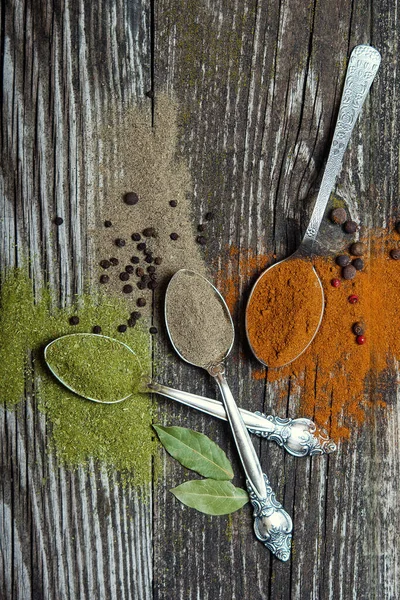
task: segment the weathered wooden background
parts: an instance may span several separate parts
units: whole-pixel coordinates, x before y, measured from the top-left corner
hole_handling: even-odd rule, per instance
[[[0,77],[1,111],[1,264],[14,265],[29,249],[34,277],[39,281],[46,278],[59,287],[62,304],[80,287],[90,269],[92,249],[85,233],[96,210],[98,148],[95,139],[106,113],[145,98],[146,92],[166,90],[177,95],[182,113],[181,149],[189,162],[194,182],[193,213],[197,223],[206,210],[216,210],[215,234],[206,251],[206,260],[214,269],[228,244],[287,255],[298,245],[312,209],[308,198],[326,157],[349,52],[357,43],[370,43],[382,51],[383,63],[349,147],[339,185],[355,217],[362,215],[363,222],[382,226],[397,207],[399,187],[399,81],[398,70],[399,21],[397,0],[375,3],[370,0],[302,2],[298,0],[263,2],[256,0],[97,0],[2,0]],[[19,411],[1,410],[0,597],[6,600],[53,599],[202,599],[398,599],[400,595],[398,546],[399,516],[399,406],[394,388],[387,399],[392,410],[356,434],[331,457],[297,460],[265,442],[255,441],[262,464],[295,525],[293,557],[286,565],[273,558],[253,537],[250,507],[228,518],[210,518],[180,506],[167,490],[181,481],[183,471],[171,460],[165,459],[163,481],[144,506],[133,491],[120,489],[117,476],[109,478],[96,469],[71,473],[57,466],[45,453],[46,424],[30,397]],[[228,368],[234,394],[246,408],[293,416],[293,399],[276,404],[267,384],[250,379],[254,362],[242,359],[242,302],[235,316],[239,339]],[[167,401],[160,401],[160,419],[171,424],[183,423],[213,436],[236,461],[227,426]],[[216,392],[206,375],[190,369],[169,357],[160,379],[173,379],[175,386],[212,396]],[[55,237],[49,234],[53,215],[60,214],[67,224]]]

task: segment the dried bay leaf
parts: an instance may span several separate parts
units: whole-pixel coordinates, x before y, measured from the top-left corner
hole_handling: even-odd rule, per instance
[[[229,481],[218,481],[211,479],[197,480],[188,481],[170,490],[180,502],[203,513],[211,515],[223,515],[230,514],[236,511],[246,504],[249,500],[247,492],[241,488],[237,488]]]
[[[153,425],[161,442],[167,451],[186,468],[193,470],[203,476],[218,480],[228,480],[233,478],[233,472],[232,467],[223,450],[214,442],[205,435],[187,428],[179,427],[165,427],[158,425]]]

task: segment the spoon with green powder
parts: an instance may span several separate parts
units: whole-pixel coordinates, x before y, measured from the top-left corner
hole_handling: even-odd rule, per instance
[[[148,393],[153,392],[223,420],[227,420],[225,410],[222,403],[216,400],[172,388],[150,380],[144,372],[140,362],[134,350],[122,342],[107,336],[88,333],[76,333],[57,338],[45,347],[44,356],[49,369],[60,382],[74,393],[84,398],[100,404],[115,404],[131,398],[135,392]],[[255,413],[240,409],[244,421],[250,432],[262,438],[276,442],[293,456],[300,457],[309,455],[326,454],[333,452],[337,447],[324,430],[318,429],[311,419],[303,418],[291,419]]]
[[[253,505],[254,528],[256,536],[270,551],[283,561],[288,560],[290,555],[292,524],[291,518],[276,499],[267,476],[262,471],[259,460],[242,417],[225,378],[224,361],[230,353],[234,340],[234,327],[228,307],[218,290],[203,276],[190,270],[182,269],[171,278],[167,289],[165,301],[165,317],[167,329],[174,349],[183,360],[195,366],[204,368],[216,380],[222,395],[224,406],[244,471],[250,500]]]

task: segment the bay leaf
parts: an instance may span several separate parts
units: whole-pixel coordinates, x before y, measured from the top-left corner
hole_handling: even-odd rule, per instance
[[[184,504],[206,514],[213,515],[223,515],[230,514],[238,510],[250,500],[246,491],[240,488],[236,488],[230,481],[218,481],[211,479],[195,480],[188,481],[170,490],[175,496],[179,500]]]
[[[218,480],[228,480],[233,478],[233,472],[232,467],[224,452],[218,445],[205,435],[190,429],[175,426],[171,427],[165,427],[158,425],[153,425],[161,442],[168,452],[186,468],[193,470],[203,476]]]

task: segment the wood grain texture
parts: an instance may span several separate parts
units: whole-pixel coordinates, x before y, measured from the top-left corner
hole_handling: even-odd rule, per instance
[[[76,2],[16,1],[2,3],[1,24],[1,267],[14,266],[29,258],[32,277],[39,287],[46,280],[58,291],[60,304],[64,306],[74,293],[81,292],[93,265],[93,241],[87,233],[95,221],[101,196],[99,130],[113,113],[119,113],[126,105],[143,98],[150,85],[150,10],[147,2]],[[152,597],[152,513],[133,490],[122,488],[117,475],[108,475],[96,465],[72,473],[58,466],[53,456],[47,454],[47,424],[29,393],[25,403],[18,411],[0,410],[0,427],[2,488],[0,507],[0,598],[12,599],[88,598],[148,599]],[[57,229],[52,222],[56,214],[64,219],[63,227]]]
[[[398,148],[385,138],[397,139],[396,69],[397,13],[394,4],[377,9],[367,2],[312,3],[290,2],[200,2],[167,0],[158,4],[156,19],[156,79],[159,90],[166,86],[178,96],[182,107],[182,152],[189,157],[193,175],[196,219],[210,209],[216,213],[206,257],[213,269],[238,270],[238,265],[227,257],[230,246],[286,256],[297,247],[312,211],[311,196],[317,184],[329,146],[349,52],[357,43],[371,43],[383,52],[383,66],[352,138],[337,189],[348,205],[352,216],[369,225],[384,226],[397,210],[398,172],[386,169],[398,160]],[[201,598],[395,598],[398,593],[398,559],[393,535],[398,527],[398,456],[398,413],[395,384],[386,399],[390,407],[384,415],[377,415],[375,425],[355,431],[350,444],[340,444],[337,453],[325,459],[296,460],[274,447],[257,442],[263,468],[268,472],[277,495],[294,519],[294,552],[289,566],[272,559],[252,537],[250,510],[233,516],[227,534],[227,521],[212,522],[182,509],[166,526],[161,539],[175,540],[176,532],[189,528],[193,536],[180,552],[155,561],[155,577],[161,598],[174,588],[176,597]],[[257,367],[244,341],[243,320],[245,301],[252,282],[240,281],[241,300],[234,316],[239,337],[229,364],[229,381],[241,405],[285,416],[297,415],[298,399],[286,380],[278,383],[253,381],[250,373]],[[190,416],[190,422],[222,439],[227,433],[223,426]],[[161,512],[174,515],[172,501],[167,494],[159,499]],[[202,378],[196,391],[208,393],[209,385]],[[155,546],[156,558],[162,551],[161,541]],[[289,390],[285,400],[279,400],[281,390]],[[179,420],[185,412],[180,409],[174,413]],[[194,535],[201,527],[202,541]],[[171,483],[179,479],[173,471]]]
[[[338,188],[353,216],[372,226],[385,226],[398,209],[399,151],[398,2],[345,2],[282,0],[266,3],[255,0],[171,0],[149,1],[102,0],[93,4],[68,0],[12,0],[2,3],[0,85],[1,102],[0,255],[1,267],[17,265],[28,253],[34,282],[49,281],[58,291],[62,306],[81,288],[93,267],[92,239],[86,233],[95,223],[105,179],[97,167],[103,159],[98,130],[154,86],[155,96],[166,89],[179,99],[182,134],[179,148],[189,163],[193,179],[193,220],[196,225],[208,209],[214,212],[204,256],[212,274],[225,267],[231,275],[239,266],[226,258],[229,246],[286,256],[297,247],[312,211],[311,196],[316,187],[329,146],[349,51],[358,43],[372,43],[382,52],[383,62],[349,146]],[[117,476],[106,475],[97,465],[71,473],[58,466],[46,452],[47,426],[30,393],[18,411],[0,410],[1,484],[0,507],[0,597],[6,600],[71,599],[237,600],[245,598],[268,600],[397,599],[400,595],[397,533],[399,529],[399,400],[395,381],[386,396],[388,409],[329,457],[297,460],[265,441],[254,440],[263,467],[294,522],[293,558],[285,565],[276,560],[254,539],[249,506],[229,518],[204,516],[180,505],[168,491],[188,475],[171,459],[164,456],[162,477],[145,506],[134,491],[122,488]],[[257,366],[244,341],[243,312],[251,281],[240,281],[241,301],[233,314],[238,336],[228,366],[228,379],[241,407],[287,416],[296,416],[299,400],[288,382],[255,381],[250,375]],[[234,465],[236,486],[244,482],[227,425],[160,398],[159,420],[168,425],[180,424],[204,432],[224,447]],[[161,336],[158,351],[159,381],[215,398],[216,388],[206,375],[173,358],[168,342]],[[57,214],[65,219],[65,228],[55,230],[51,221]]]

